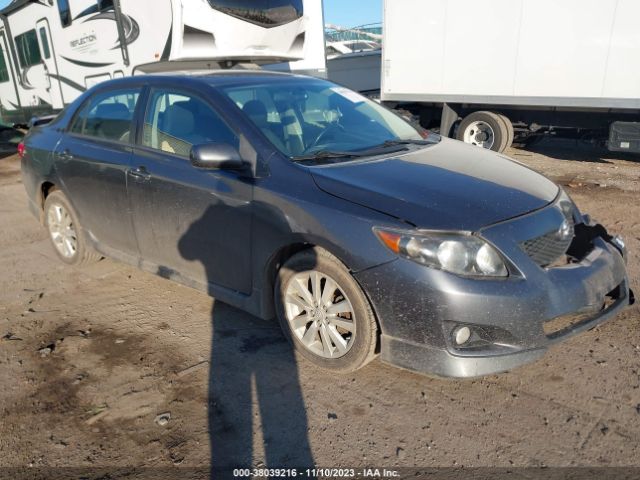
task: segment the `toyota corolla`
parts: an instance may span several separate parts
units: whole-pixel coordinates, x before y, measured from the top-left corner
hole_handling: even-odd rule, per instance
[[[548,179],[508,158],[420,130],[389,110],[353,92],[323,80],[286,74],[233,70],[198,76],[147,76],[108,81],[88,91],[48,125],[33,128],[20,147],[24,182],[33,212],[46,228],[60,260],[73,265],[110,257],[203,290],[218,299],[265,319],[277,317],[285,333],[300,354],[321,367],[340,372],[357,370],[379,355],[384,362],[416,371],[445,377],[474,377],[508,370],[541,357],[549,346],[610,319],[633,300],[626,275],[624,242],[584,216],[564,191]]]

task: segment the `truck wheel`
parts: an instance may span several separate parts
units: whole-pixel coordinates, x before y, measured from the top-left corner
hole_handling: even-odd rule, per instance
[[[505,150],[509,148],[513,145],[515,136],[515,133],[513,125],[511,121],[507,116],[503,114],[499,114],[499,117],[502,119],[506,126],[508,135],[507,138],[507,143],[505,149]]]
[[[64,194],[60,191],[54,191],[47,196],[44,207],[44,220],[51,242],[58,257],[64,262],[71,265],[77,265],[95,262],[103,258],[87,244],[84,232],[79,223],[75,212]]]
[[[509,138],[509,133],[507,123],[496,113],[485,111],[473,112],[463,119],[458,128],[456,138],[461,141],[480,147],[498,152],[502,152],[506,149]]]
[[[299,353],[319,367],[339,373],[349,373],[366,365],[375,357],[377,344],[377,323],[369,302],[361,288],[341,262],[325,250],[316,248],[298,253],[287,261],[279,271],[274,291],[276,313],[285,335]]]

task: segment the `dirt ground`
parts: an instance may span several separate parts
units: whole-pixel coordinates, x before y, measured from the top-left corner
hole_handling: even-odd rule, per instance
[[[65,267],[56,258],[43,230],[28,212],[16,156],[0,159],[0,466],[27,467],[197,467],[220,466],[357,466],[400,467],[640,466],[640,312],[637,305],[605,325],[553,348],[541,361],[506,374],[470,381],[435,380],[393,368],[376,361],[355,375],[333,376],[294,356],[275,323],[261,321],[188,288],[109,260],[84,268]],[[571,142],[554,140],[536,145],[536,151],[510,150],[510,156],[564,184],[581,209],[625,237],[630,251],[629,268],[632,286],[640,286],[640,159],[622,158]]]

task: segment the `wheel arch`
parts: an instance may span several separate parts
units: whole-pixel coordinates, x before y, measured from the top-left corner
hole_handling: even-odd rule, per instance
[[[38,204],[40,211],[40,222],[44,224],[44,208],[47,197],[54,191],[58,190],[58,186],[52,181],[46,180],[41,183],[38,192]]]
[[[299,239],[280,247],[270,258],[266,265],[263,275],[262,284],[262,306],[263,318],[274,318],[276,314],[275,310],[274,291],[278,272],[282,266],[292,257],[302,252],[315,249],[321,249],[328,253],[344,265],[347,270],[353,274],[353,270],[340,254],[338,248],[334,246],[327,246],[326,242],[316,241],[308,241],[303,239]],[[379,335],[383,332],[383,327],[375,304],[373,303],[368,291],[364,287],[356,275],[352,275],[353,280],[358,284],[371,308],[378,328],[378,335],[376,351],[380,350],[380,340]]]
[[[343,264],[348,271],[352,271],[349,265],[340,253],[338,248],[314,239],[292,239],[289,243],[281,246],[271,255],[266,263],[261,281],[262,297],[262,310],[265,317],[271,318],[275,316],[274,291],[278,272],[282,266],[291,258],[298,253],[315,249],[322,249],[334,257]]]

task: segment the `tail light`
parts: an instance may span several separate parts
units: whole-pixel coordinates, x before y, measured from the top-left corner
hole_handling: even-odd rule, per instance
[[[26,147],[24,143],[22,142],[20,143],[19,143],[17,151],[18,154],[21,159],[24,158],[24,157],[26,153]]]

